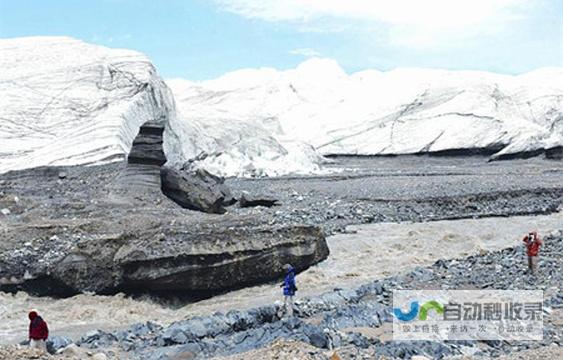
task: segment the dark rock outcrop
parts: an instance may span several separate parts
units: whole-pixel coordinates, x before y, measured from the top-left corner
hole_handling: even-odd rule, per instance
[[[209,213],[225,213],[224,207],[236,202],[229,189],[224,183],[224,179],[213,175],[203,169],[195,170],[178,170],[164,166],[167,160],[163,148],[163,137],[165,122],[164,118],[146,123],[141,126],[138,134],[134,140],[127,161],[125,169],[119,176],[115,188],[121,194],[125,193],[130,197],[136,197],[141,190],[154,192],[160,190],[167,196],[182,207]]]
[[[134,140],[126,162],[130,164],[155,165],[160,167],[166,163],[166,157],[163,150],[163,138],[164,124],[160,121],[150,121],[141,126],[138,134]]]
[[[329,252],[323,234],[319,228],[306,226],[276,227],[263,226],[257,227],[244,227],[233,225],[218,231],[201,228],[189,234],[174,235],[179,241],[172,241],[176,245],[169,248],[164,252],[154,253],[154,246],[144,247],[144,251],[140,253],[136,244],[120,249],[114,258],[120,262],[123,286],[132,290],[142,288],[154,291],[185,290],[203,296],[227,289],[241,287],[275,279],[283,275],[282,264],[290,262],[300,271],[325,259]]]
[[[50,259],[38,261],[53,243],[36,244],[36,250],[31,250],[25,256],[25,262],[17,258],[18,253],[1,266],[0,278],[12,279],[10,284],[0,283],[0,289],[7,290],[21,289],[43,294],[53,294],[45,284],[57,284],[57,290],[65,289],[67,295],[85,291],[100,293],[113,293],[118,291],[137,292],[172,292],[195,298],[206,297],[226,290],[273,280],[283,275],[282,264],[291,263],[300,271],[325,259],[329,252],[323,232],[317,227],[290,225],[273,226],[248,218],[226,216],[210,219],[204,214],[196,217],[174,216],[173,212],[152,212],[144,216],[129,209],[121,213],[111,212],[117,218],[93,219],[82,222],[75,227],[60,228],[57,242],[64,242],[63,236],[71,237],[87,228],[88,234]],[[25,231],[13,229],[25,235]]]
[[[164,166],[160,169],[161,182],[161,188],[163,193],[172,200],[181,206],[188,209],[212,213],[222,214],[226,212],[224,206],[232,204],[234,200],[228,188],[219,177],[213,175],[203,169],[199,169],[189,173]]]
[[[558,146],[546,150],[546,158],[551,159],[559,160],[563,160],[563,146]]]
[[[132,147],[127,159],[127,164],[124,171],[119,177],[116,188],[121,192],[128,193],[133,196],[137,196],[140,187],[148,191],[156,191],[160,188],[163,193],[176,203],[184,208],[211,213],[217,213],[221,214],[225,212],[224,206],[228,206],[236,202],[229,189],[224,183],[224,179],[216,176],[202,169],[188,170],[184,169],[179,170],[163,166],[167,160],[163,150],[163,136],[165,121],[162,119],[148,122],[142,125],[137,136],[133,142]]]
[[[146,122],[140,127],[139,132],[133,142],[124,171],[119,174],[114,182],[114,192],[123,194],[127,197],[136,197],[141,190],[152,191],[157,191],[160,187],[160,168],[166,161],[166,157],[163,150],[164,119]]]

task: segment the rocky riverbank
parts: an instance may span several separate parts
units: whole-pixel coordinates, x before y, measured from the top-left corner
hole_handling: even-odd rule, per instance
[[[519,246],[459,259],[438,261],[430,267],[418,268],[410,272],[372,282],[354,289],[337,289],[318,296],[301,299],[296,303],[296,316],[292,318],[280,318],[279,306],[273,305],[242,311],[233,310],[204,317],[197,317],[176,322],[166,328],[150,323],[135,325],[121,331],[111,332],[97,331],[87,334],[78,341],[79,345],[96,351],[111,347],[108,356],[150,359],[203,358],[240,353],[265,346],[280,338],[306,343],[321,350],[337,349],[344,358],[372,359],[378,356],[389,358],[409,358],[415,355],[422,355],[432,358],[442,358],[454,356],[494,357],[530,349],[563,346],[563,330],[561,323],[563,308],[563,295],[560,290],[563,283],[563,230],[546,237],[539,266],[541,270],[537,276],[524,274],[525,260],[523,247]],[[390,331],[392,291],[396,289],[530,289],[544,291],[544,337],[542,341],[533,342],[481,341],[457,341],[435,342],[426,341],[404,342],[391,341]],[[343,354],[354,354],[351,358]]]

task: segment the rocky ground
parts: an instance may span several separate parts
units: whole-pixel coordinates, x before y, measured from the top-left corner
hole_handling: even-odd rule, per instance
[[[119,175],[123,165],[113,164],[103,166],[38,169],[0,175],[0,210],[8,209],[0,217],[0,229],[4,238],[0,245],[0,262],[26,264],[64,258],[69,249],[81,246],[91,233],[105,234],[104,243],[121,242],[123,228],[135,228],[147,233],[147,241],[170,229],[194,228],[201,222],[217,228],[241,222],[252,229],[294,226],[316,226],[328,233],[345,232],[347,224],[412,221],[553,213],[561,208],[563,196],[563,166],[561,162],[536,159],[488,163],[481,157],[455,158],[400,157],[396,158],[353,158],[335,159],[331,174],[309,178],[291,177],[268,179],[227,179],[235,198],[247,193],[279,198],[280,205],[269,208],[241,208],[236,205],[229,207],[226,215],[201,214],[181,209],[158,193],[142,191],[125,197],[111,185]],[[561,256],[563,252],[561,234],[555,234],[546,243],[547,254],[540,264],[543,273],[536,279],[523,275],[519,269],[523,260],[521,247],[455,260],[446,260],[399,275],[387,277],[349,290],[342,289],[304,299],[297,304],[297,316],[293,319],[280,319],[276,305],[183,320],[166,327],[154,324],[139,324],[117,332],[96,331],[84,335],[78,342],[83,348],[105,351],[108,357],[162,359],[225,356],[252,351],[283,359],[287,345],[277,345],[261,350],[252,349],[266,346],[279,337],[308,344],[304,346],[289,345],[305,356],[333,357],[330,347],[335,347],[340,358],[407,357],[417,354],[425,354],[431,357],[462,356],[467,352],[487,357],[523,351],[528,347],[548,348],[561,343],[561,324],[554,320],[561,311]],[[417,288],[540,288],[546,290],[549,315],[543,343],[390,343],[388,327],[390,290],[400,288]],[[99,231],[109,223],[92,221],[101,217],[119,219],[109,231]],[[139,235],[130,233],[125,238]]]
[[[275,359],[279,360],[284,359],[307,360],[335,360],[354,359],[359,358],[357,349],[350,347],[329,351],[311,347],[310,345],[298,342],[280,340],[265,348],[231,356],[218,359],[230,360],[263,359]],[[528,350],[518,351],[498,357],[499,360],[527,360],[550,359],[559,359],[563,357],[563,349],[558,346],[549,346]],[[468,360],[476,358],[472,356],[452,356],[451,359],[462,360]],[[369,359],[378,360],[390,359],[388,357],[382,356],[374,356]],[[430,360],[425,356],[415,356],[415,359],[422,360]]]
[[[70,346],[60,353],[61,354],[52,355],[43,351],[35,349],[30,349],[26,346],[14,345],[12,346],[8,346],[0,347],[0,360],[75,360],[79,359],[84,360],[107,360],[107,356],[101,352],[95,352],[77,347],[78,346]]]

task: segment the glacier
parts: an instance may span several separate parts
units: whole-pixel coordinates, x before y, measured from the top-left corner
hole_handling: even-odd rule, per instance
[[[456,152],[461,151],[487,153],[492,159],[522,155],[563,145],[563,68],[545,68],[515,76],[475,71],[454,71],[408,68],[386,71],[367,70],[347,75],[335,60],[315,58],[304,62],[294,69],[280,71],[270,68],[237,70],[214,80],[195,82],[179,79],[168,81],[179,105],[201,121],[224,123],[239,121],[261,127],[282,143],[286,138],[312,145],[322,155],[384,155]]]
[[[147,57],[136,51],[103,47],[67,37],[29,37],[0,40],[0,172],[43,166],[98,164],[125,158],[141,125],[149,120],[165,122],[164,148],[169,164],[178,168],[199,167],[221,176],[274,176],[288,174],[310,174],[322,172],[323,155],[387,155],[471,151],[487,153],[492,159],[533,154],[563,145],[563,68],[545,68],[515,76],[472,71],[454,71],[423,69],[398,69],[385,72],[370,70],[347,74],[335,60],[313,58],[288,71],[265,68],[233,71],[213,80],[193,81],[182,79],[163,80]]]
[[[141,124],[152,119],[164,119],[174,112],[173,97],[149,60],[141,54],[135,51],[107,48],[64,37],[29,37],[0,40],[0,158],[0,172],[40,166],[59,165],[93,164],[123,159],[129,150]]]
[[[230,111],[210,116],[193,105],[190,90],[185,88],[191,84],[183,80],[173,81],[166,81],[173,91],[177,107],[177,116],[170,124],[170,128],[167,135],[178,140],[168,142],[172,147],[165,142],[165,152],[169,158],[172,166],[181,168],[187,165],[192,168],[203,168],[215,174],[223,176],[241,176],[245,177],[264,176],[276,176],[288,174],[314,174],[322,171],[320,166],[325,160],[312,146],[305,142],[286,137],[276,135],[271,133],[269,127],[265,126],[260,122],[254,122],[242,117],[234,117]],[[183,140],[194,138],[189,134],[202,134],[195,139],[197,143]]]
[[[148,121],[159,121],[165,123],[164,150],[170,165],[180,167],[189,162],[191,167],[204,167],[218,175],[237,176],[281,175],[287,173],[308,173],[317,171],[322,159],[310,146],[289,141],[282,145],[261,127],[243,121],[230,123],[226,126],[216,120],[187,118],[177,111],[173,95],[148,58],[139,52],[122,49],[111,49],[67,37],[28,37],[0,40],[0,159],[0,172],[43,166],[54,166],[96,164],[125,159],[141,125]]]

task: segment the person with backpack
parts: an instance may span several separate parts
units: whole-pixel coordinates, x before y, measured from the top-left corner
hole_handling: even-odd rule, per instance
[[[38,313],[34,310],[29,312],[28,317],[30,321],[29,328],[29,334],[30,348],[35,349],[39,349],[43,351],[47,350],[46,344],[46,340],[48,339],[49,332],[47,324]]]
[[[538,258],[539,250],[542,244],[543,244],[537,232],[534,231],[530,232],[524,237],[523,242],[525,243],[527,252],[528,260],[528,269],[531,274],[535,274],[537,272],[538,262]]]
[[[283,284],[280,286],[283,287],[284,303],[284,308],[286,316],[293,317],[293,298],[297,289],[295,281],[295,269],[289,264],[287,264],[283,267],[285,271],[286,269],[286,273]]]

